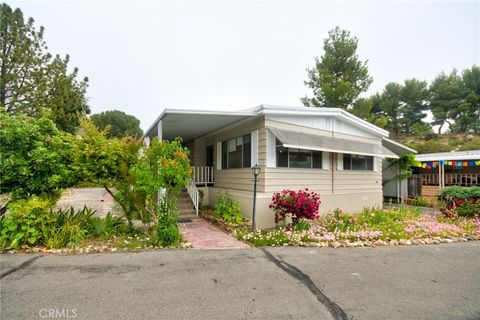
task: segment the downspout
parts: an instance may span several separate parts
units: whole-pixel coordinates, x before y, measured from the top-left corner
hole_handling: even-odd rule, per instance
[[[400,168],[398,164],[397,166],[397,189],[396,187],[397,193],[397,203],[400,203]]]
[[[334,159],[337,157],[333,156],[337,154],[332,152],[330,153],[331,161],[331,186],[332,194],[334,194],[334,171],[336,167],[336,163],[334,163]]]
[[[334,154],[337,155],[337,153],[335,153],[331,152],[331,184],[332,196],[334,193],[334,169],[335,171],[338,167],[337,168],[337,163],[338,162],[334,161],[334,158],[338,159],[338,156],[335,157]],[[332,117],[332,136],[334,139],[335,135],[335,123],[336,121],[334,117]]]

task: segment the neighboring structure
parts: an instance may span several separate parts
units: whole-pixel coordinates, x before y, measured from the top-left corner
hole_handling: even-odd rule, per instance
[[[400,170],[398,163],[395,159],[383,159],[382,164],[382,173],[383,195],[385,197],[395,199],[397,203],[400,203],[404,198],[408,196],[408,182],[407,178],[401,178],[405,173]],[[408,153],[415,154],[417,153],[416,150],[409,148],[391,140],[383,140],[387,148],[399,155],[403,155]]]
[[[454,185],[466,187],[480,185],[480,150],[473,150],[471,151],[464,151],[439,153],[421,154],[416,156],[417,161],[421,162],[421,167],[414,168],[414,173],[408,182],[409,196],[422,196],[427,198],[431,198],[438,194],[440,190],[446,186],[450,186]]]
[[[155,137],[170,140],[180,136],[190,150],[192,165],[195,169],[195,182],[188,189],[195,204],[198,193],[197,188],[204,188],[203,204],[214,205],[217,192],[227,191],[239,201],[244,215],[251,218],[253,191],[251,167],[257,163],[261,168],[257,191],[257,227],[262,228],[274,226],[274,215],[268,206],[273,194],[286,188],[295,189],[308,188],[320,194],[322,203],[319,210],[323,213],[339,207],[350,212],[358,212],[365,207],[382,206],[383,199],[382,182],[382,157],[398,158],[398,154],[412,151],[388,139],[388,132],[348,113],[342,109],[327,108],[286,107],[262,105],[255,108],[237,112],[165,109],[144,135],[146,143]]]

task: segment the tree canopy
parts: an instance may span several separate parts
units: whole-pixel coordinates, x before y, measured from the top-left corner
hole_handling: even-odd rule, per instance
[[[345,109],[352,105],[361,93],[367,90],[373,80],[368,74],[367,61],[362,62],[357,55],[358,39],[350,35],[350,32],[337,27],[330,31],[328,38],[324,40],[324,53],[321,58],[315,57],[315,65],[312,69],[307,69],[309,80],[304,82],[306,86],[313,90],[313,98],[306,96],[300,99],[305,106],[314,107],[333,107]]]
[[[64,57],[54,56],[47,52],[47,48],[44,38],[44,27],[36,29],[32,18],[25,19],[20,9],[13,10],[4,2],[0,7],[0,106],[4,107],[8,114],[23,114],[35,117],[40,117],[44,108],[51,110],[50,116],[59,129],[73,133],[79,123],[79,118],[90,112],[86,95],[86,89],[88,85],[88,77],[78,81],[78,69],[74,68],[72,72],[68,71],[69,56]]]
[[[90,117],[93,123],[99,128],[103,130],[108,128],[107,137],[115,137],[120,138],[130,136],[136,137],[138,138],[142,136],[143,132],[140,127],[140,121],[135,117],[118,110],[111,110],[95,114]]]

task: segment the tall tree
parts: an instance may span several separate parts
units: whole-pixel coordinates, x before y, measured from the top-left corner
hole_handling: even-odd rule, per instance
[[[476,133],[480,132],[480,67],[474,65],[469,69],[465,69],[462,74],[463,89],[465,101],[460,107],[458,111],[454,112],[453,115],[460,128],[460,132],[465,132],[470,129],[474,130]]]
[[[97,114],[92,115],[91,118],[92,122],[99,128],[103,130],[109,126],[109,129],[107,135],[108,138],[115,137],[120,138],[129,136],[140,137],[143,133],[140,127],[140,121],[135,117],[118,110],[110,110],[112,111],[107,111]]]
[[[329,32],[329,36],[324,41],[323,49],[324,53],[321,58],[315,57],[315,66],[311,69],[307,69],[309,80],[303,83],[314,91],[312,99],[307,96],[300,99],[305,106],[314,107],[334,107],[346,109],[357,99],[360,94],[368,89],[373,80],[368,74],[367,61],[361,62],[357,54],[358,39],[350,35],[350,32],[337,27]]]
[[[391,82],[387,84],[384,89],[381,95],[377,96],[378,102],[382,111],[388,118],[388,123],[386,127],[393,135],[397,137],[401,134],[402,120],[402,105],[401,98],[403,86],[399,84]]]
[[[456,110],[463,102],[463,91],[461,78],[454,69],[450,74],[440,73],[432,82],[430,86],[430,106],[433,116],[433,125],[439,125],[438,133],[440,134],[446,122],[451,128],[452,120],[451,116],[456,114],[451,110]]]
[[[412,78],[405,80],[401,90],[402,112],[402,133],[408,135],[412,134],[412,126],[421,122],[426,116],[426,114],[422,112],[427,109],[428,87],[427,82]]]
[[[375,125],[381,128],[385,128],[389,121],[388,117],[382,114],[380,109],[374,109],[373,98],[360,98],[355,101],[353,105],[348,111],[354,115]]]
[[[44,30],[42,26],[37,31],[34,26],[34,21],[31,17],[25,22],[21,9],[12,10],[7,4],[0,4],[0,105],[5,107],[6,111],[11,114],[25,114],[31,116],[39,117],[43,108],[51,109],[49,113],[60,129],[72,132],[79,123],[78,117],[90,112],[86,96],[86,89],[88,85],[88,79],[77,80],[78,70],[68,73],[69,56],[62,59],[58,56],[54,57],[46,52],[47,47],[43,38]]]

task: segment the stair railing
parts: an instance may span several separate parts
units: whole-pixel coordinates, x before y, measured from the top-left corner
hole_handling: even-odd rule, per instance
[[[187,186],[187,190],[191,200],[194,206],[196,213],[197,217],[198,216],[199,206],[199,193],[198,189],[195,184],[194,181],[190,181],[189,185]]]

